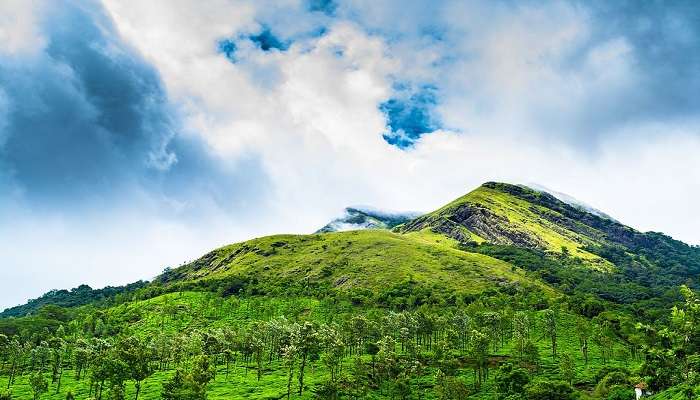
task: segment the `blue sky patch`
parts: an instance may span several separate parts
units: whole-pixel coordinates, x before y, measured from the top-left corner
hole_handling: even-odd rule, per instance
[[[396,86],[399,91],[396,96],[380,104],[379,108],[385,115],[388,130],[382,137],[390,144],[403,149],[410,148],[423,135],[432,132],[441,128],[441,123],[435,115],[435,107],[437,103],[436,87],[431,85],[425,85],[412,92],[404,83]]]
[[[335,12],[337,8],[337,3],[333,0],[308,0],[308,9],[313,12],[321,12],[327,15],[332,16]]]
[[[249,38],[259,48],[264,51],[270,51],[276,49],[280,51],[284,51],[288,49],[290,45],[290,41],[285,41],[275,36],[269,28],[265,28],[258,34],[254,35],[250,35]]]
[[[223,39],[219,41],[217,46],[220,53],[226,56],[226,58],[233,62],[236,62],[235,56],[236,50],[237,52],[237,47],[235,43],[232,39]]]

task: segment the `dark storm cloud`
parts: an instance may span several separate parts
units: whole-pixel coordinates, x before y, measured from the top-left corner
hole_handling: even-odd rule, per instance
[[[589,15],[590,37],[559,66],[562,76],[580,74],[583,86],[588,84],[584,71],[586,58],[605,45],[616,42],[624,44],[629,50],[624,55],[628,68],[624,76],[606,86],[589,88],[586,96],[575,99],[566,112],[559,112],[556,105],[535,111],[543,130],[557,133],[589,148],[595,148],[601,138],[615,134],[618,130],[651,123],[672,124],[697,119],[700,108],[700,73],[700,5],[696,2],[644,2],[630,1],[612,2],[578,2],[580,9]],[[614,70],[615,66],[610,64],[609,70]]]
[[[158,73],[132,49],[121,42],[112,22],[96,4],[67,2],[51,6],[50,18],[43,27],[47,42],[44,51],[30,57],[0,59],[0,86],[4,95],[6,117],[0,143],[0,165],[12,183],[4,183],[4,189],[19,188],[26,200],[36,206],[64,207],[92,199],[110,203],[127,188],[139,187],[159,195],[171,195],[180,201],[188,201],[188,191],[176,191],[175,186],[200,188],[198,195],[210,195],[227,206],[236,202],[236,182],[254,176],[253,189],[261,186],[264,180],[253,160],[247,163],[248,170],[233,174],[209,156],[203,145],[195,140],[182,137],[176,111],[170,104]]]
[[[635,65],[641,76],[641,86],[637,88],[639,94],[630,99],[635,105],[633,113],[648,118],[664,118],[696,114],[700,108],[700,99],[697,95],[700,90],[700,13],[700,3],[693,1],[662,2],[658,1],[639,2],[635,1],[623,1],[619,2],[598,2],[592,9],[593,21],[597,21],[596,25],[597,37],[602,40],[607,38],[622,37],[632,46]]]

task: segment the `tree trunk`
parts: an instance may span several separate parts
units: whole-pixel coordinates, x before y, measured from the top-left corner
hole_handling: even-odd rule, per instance
[[[304,370],[306,362],[306,358],[307,356],[305,352],[302,357],[302,361],[300,365],[299,373],[299,377],[298,379],[300,387],[299,388],[299,395],[301,396],[303,392],[303,386]]]

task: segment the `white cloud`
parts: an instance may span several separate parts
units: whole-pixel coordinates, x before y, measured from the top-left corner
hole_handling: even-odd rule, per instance
[[[46,6],[45,2],[41,0],[5,0],[0,3],[0,56],[5,55],[15,56],[22,55],[31,54],[41,50],[45,44],[45,40],[39,28],[39,19],[43,17],[42,8]]]
[[[348,204],[371,204],[385,208],[430,210],[487,180],[536,181],[584,199],[635,226],[651,227],[651,218],[640,208],[629,208],[625,193],[636,193],[635,205],[651,205],[653,182],[673,172],[673,163],[682,160],[689,171],[699,165],[687,150],[698,143],[684,129],[673,134],[689,146],[663,152],[664,162],[650,160],[645,156],[658,146],[654,141],[625,147],[620,136],[596,138],[600,152],[593,154],[588,149],[573,147],[570,141],[555,139],[569,133],[555,130],[587,116],[580,108],[635,83],[632,48],[622,37],[590,45],[591,17],[584,9],[565,3],[520,6],[513,9],[486,3],[448,3],[439,10],[447,38],[431,47],[411,30],[424,23],[426,17],[410,7],[401,9],[405,19],[391,13],[396,7],[360,8],[368,25],[405,24],[405,40],[369,34],[359,24],[340,20],[329,25],[327,35],[298,39],[287,52],[264,52],[242,45],[240,62],[232,64],[214,52],[213,44],[221,36],[250,28],[263,7],[218,4],[180,10],[152,20],[148,11],[126,6],[117,0],[106,1],[123,34],[156,64],[176,99],[188,105],[189,127],[201,134],[221,157],[236,157],[250,152],[261,156],[276,193],[271,213],[280,231],[308,232],[325,223],[331,214]],[[391,95],[391,85],[395,77],[440,81],[444,103],[439,108],[446,125],[463,133],[445,131],[424,136],[411,151],[400,151],[381,140],[385,120],[376,107]],[[679,234],[691,242],[700,240],[667,210],[678,208],[658,209],[653,220],[657,228]],[[277,72],[273,85],[259,85],[253,70],[263,66]],[[188,44],[174,49],[158,44],[166,36]],[[625,127],[644,136],[647,126]],[[681,204],[685,201],[664,195],[664,200]],[[427,51],[424,61],[416,51]],[[670,184],[682,191],[685,184]],[[542,119],[555,121],[549,128]],[[440,58],[454,58],[439,64]]]
[[[536,182],[579,198],[635,227],[665,231],[690,242],[700,243],[694,200],[700,195],[700,171],[698,123],[630,122],[591,128],[588,135],[578,135],[602,109],[616,109],[640,78],[632,45],[622,36],[592,43],[591,17],[584,9],[560,2],[507,8],[491,2],[449,2],[438,8],[435,22],[417,7],[395,3],[358,2],[340,7],[339,19],[319,21],[320,16],[303,13],[300,2],[276,3],[209,1],[196,2],[103,0],[121,35],[159,71],[172,101],[180,106],[187,134],[201,136],[222,164],[237,165],[235,161],[249,156],[260,160],[273,190],[251,207],[251,217],[230,216],[213,204],[201,213],[203,219],[184,217],[189,206],[160,199],[139,199],[133,203],[148,206],[120,209],[104,219],[86,214],[85,223],[55,217],[44,229],[37,229],[42,220],[29,211],[13,232],[0,230],[0,237],[15,237],[16,246],[2,249],[0,257],[15,265],[31,265],[14,282],[37,280],[35,294],[52,287],[73,286],[83,281],[95,284],[120,283],[157,274],[162,267],[190,259],[217,245],[263,234],[315,231],[349,204],[368,204],[382,209],[430,211],[488,180]],[[446,128],[423,136],[412,149],[403,152],[382,140],[386,121],[377,106],[391,96],[394,81],[437,83],[440,89],[439,111]],[[235,64],[216,52],[218,40],[256,31],[267,20],[281,24],[272,28],[296,39],[287,51],[262,52],[246,40],[239,40]],[[69,271],[61,282],[35,277],[49,267]],[[440,24],[442,40],[433,40],[420,33],[431,22]],[[344,19],[353,6],[366,14],[363,20]],[[328,30],[323,36],[307,34],[322,22]],[[34,250],[32,243],[45,243],[43,254]],[[384,36],[380,26],[392,27],[392,35]]]

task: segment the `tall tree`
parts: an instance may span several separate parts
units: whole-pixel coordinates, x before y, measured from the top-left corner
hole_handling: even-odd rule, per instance
[[[48,391],[48,382],[44,376],[42,372],[38,371],[33,374],[30,378],[29,382],[32,389],[33,395],[33,400],[38,400],[42,395]]]
[[[576,330],[579,341],[580,349],[586,365],[588,365],[589,359],[589,339],[592,333],[592,329],[591,325],[589,321],[583,318],[578,318],[576,325]]]
[[[298,384],[299,382],[299,395],[303,395],[305,368],[308,360],[318,349],[318,335],[316,326],[313,323],[306,321],[293,330],[291,338],[291,343],[298,349],[299,359]]]
[[[551,349],[552,357],[556,359],[557,351],[557,316],[555,310],[548,309],[543,312],[543,324],[545,336],[549,338],[551,343]]]
[[[138,400],[141,389],[142,382],[154,372],[151,366],[151,362],[153,358],[153,353],[152,348],[142,339],[136,336],[129,336],[119,341],[116,346],[117,357],[128,367],[128,377],[134,381],[135,393],[134,399]]]

